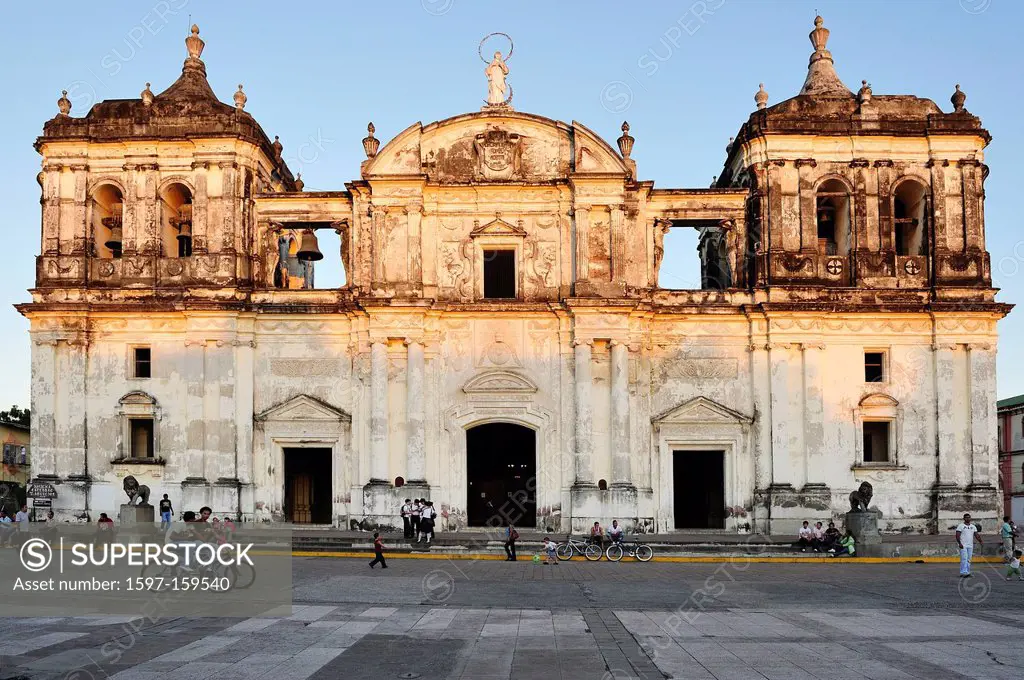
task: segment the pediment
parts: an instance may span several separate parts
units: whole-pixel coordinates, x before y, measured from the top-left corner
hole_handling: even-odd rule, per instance
[[[495,370],[486,372],[473,377],[463,386],[463,391],[468,394],[491,393],[501,393],[505,394],[516,393],[535,393],[538,389],[536,385],[527,378],[515,372],[502,370]]]
[[[652,423],[658,424],[681,423],[723,424],[745,424],[753,422],[752,418],[705,397],[701,396],[689,400],[652,418]]]
[[[865,396],[860,400],[859,405],[862,408],[896,408],[900,403],[894,398],[888,395],[881,393],[873,393]]]
[[[268,409],[256,416],[256,421],[306,421],[351,422],[351,415],[324,402],[308,395],[299,395]]]
[[[505,221],[499,217],[483,225],[476,226],[470,233],[470,237],[493,236],[508,236],[525,237],[527,234],[523,228]]]
[[[133,391],[126,394],[118,400],[120,405],[156,405],[157,401],[152,395],[142,391]]]

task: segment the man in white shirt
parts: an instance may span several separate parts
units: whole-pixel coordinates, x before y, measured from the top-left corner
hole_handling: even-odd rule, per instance
[[[619,526],[617,520],[613,520],[612,525],[607,531],[608,536],[612,543],[618,543],[622,541],[623,535],[623,530],[621,526]]]
[[[411,521],[412,515],[412,505],[410,499],[406,499],[400,510],[404,528],[404,539],[412,538],[412,525]]]
[[[813,532],[809,525],[809,521],[804,521],[802,526],[799,530],[798,544],[801,549],[801,552],[806,552],[806,548],[813,545]]]
[[[956,528],[956,538],[958,545],[960,557],[960,578],[964,578],[971,577],[971,561],[973,554],[974,541],[977,540],[978,544],[982,546],[982,543],[977,526],[972,523],[970,513],[963,515],[963,522]]]
[[[15,521],[21,531],[28,531],[29,514],[27,505],[22,505],[20,510],[16,514]]]

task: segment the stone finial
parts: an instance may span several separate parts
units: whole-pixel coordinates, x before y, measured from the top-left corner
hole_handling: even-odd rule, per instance
[[[763,83],[759,83],[759,89],[757,93],[755,93],[754,98],[758,110],[762,110],[766,108],[769,97],[769,94],[765,91]]]
[[[279,139],[279,136],[275,136],[272,146],[273,147],[275,160],[280,162],[282,159],[283,146]]]
[[[150,88],[151,83],[147,82],[145,89],[141,92],[140,96],[143,104],[148,107],[152,105],[154,99],[154,95]]]
[[[375,157],[379,148],[380,141],[374,137],[375,127],[371,121],[367,126],[368,136],[362,139],[364,151],[368,159]]]
[[[193,24],[191,28],[191,35],[185,38],[185,42],[188,53],[189,60],[198,61],[206,44],[199,36],[199,25]]]
[[[625,120],[622,124],[621,129],[623,134],[617,140],[618,147],[623,158],[629,158],[635,141],[635,138],[629,135],[630,126]]]
[[[853,96],[851,92],[842,82],[835,71],[832,56],[826,47],[830,32],[823,24],[822,16],[816,16],[814,22],[815,28],[808,34],[814,50],[809,60],[808,73],[800,93],[804,95],[834,97],[846,97]]]
[[[238,89],[234,94],[233,98],[235,105],[236,109],[239,111],[243,110],[247,101],[247,97],[243,90],[243,85],[239,83]]]
[[[822,52],[826,51],[826,46],[830,33],[829,29],[823,27],[823,18],[819,15],[814,18],[814,24],[815,28],[809,33],[809,38],[816,52]]]
[[[872,98],[872,89],[870,84],[866,80],[862,80],[862,86],[857,94],[858,103],[862,105],[869,104]]]
[[[304,187],[304,183],[301,178],[301,173],[298,174],[294,182],[295,190],[299,192],[303,191]]]
[[[66,96],[67,94],[67,90],[62,90],[62,96],[58,99],[57,103],[60,115],[68,116],[73,104],[71,102]]]
[[[956,83],[954,92],[950,99],[950,100],[953,105],[955,113],[960,113],[964,111],[964,104],[967,97],[965,93],[960,89],[960,85]]]
[[[717,175],[716,175],[712,177],[712,179],[709,188],[714,188],[716,185],[718,180]]]
[[[728,156],[731,152],[735,141],[735,137],[731,136],[730,135],[727,145],[725,149]]]

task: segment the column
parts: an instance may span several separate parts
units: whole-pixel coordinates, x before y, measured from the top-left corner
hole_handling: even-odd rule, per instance
[[[590,206],[579,206],[575,208],[576,236],[575,250],[576,256],[576,265],[575,269],[577,282],[589,280],[589,218]]]
[[[593,485],[592,474],[592,454],[593,450],[592,433],[592,373],[591,369],[592,341],[577,339],[574,343],[575,373],[575,429],[576,449],[575,453],[576,485]]]
[[[958,345],[950,343],[940,343],[933,346],[934,354],[937,441],[938,447],[938,484],[964,486],[969,482],[959,472],[957,464],[956,437],[955,426],[956,422],[954,401],[955,393],[955,364]]]
[[[74,188],[72,230],[71,239],[60,248],[61,254],[69,253],[80,254],[85,252],[85,246],[89,230],[87,222],[87,191],[88,165],[72,165],[71,168],[74,174]]]
[[[66,408],[66,422],[57,424],[66,438],[62,441],[59,455],[63,462],[63,471],[65,475],[86,475],[88,467],[86,463],[87,449],[86,423],[87,419],[87,380],[89,344],[86,334],[82,333],[76,337],[69,338],[66,344],[68,354],[65,374],[61,377],[66,386],[67,401]]]
[[[753,425],[754,477],[754,487],[756,491],[766,491],[772,484],[771,396],[770,367],[768,357],[768,347],[762,342],[751,343],[748,348],[751,354],[752,410],[756,417]]]
[[[791,429],[792,415],[789,408],[790,391],[789,380],[789,344],[781,343],[771,343],[769,348],[770,393],[771,409],[771,453],[772,487],[791,486],[792,473],[789,452],[792,438]]]
[[[625,205],[615,205],[610,208],[611,267],[611,281],[621,283],[625,283],[627,279],[626,265],[627,261],[626,252],[626,238],[624,221]]]
[[[804,484],[822,484],[827,463],[825,459],[823,392],[821,370],[821,356],[824,346],[820,343],[806,343],[802,345],[803,355],[804,434]]]
[[[424,379],[425,369],[424,348],[421,343],[407,339],[405,343],[407,348],[407,395],[406,402],[407,412],[406,416],[407,432],[407,482],[415,481],[420,482],[425,479],[425,447],[426,443],[424,425]]]
[[[612,485],[628,486],[633,485],[630,466],[630,424],[629,401],[629,349],[625,343],[618,341],[611,341],[611,387],[610,410],[610,433],[612,460]]]
[[[226,161],[218,164],[221,174],[221,193],[218,199],[220,204],[221,232],[221,252],[232,253],[236,252],[236,245],[243,228],[237,212],[238,205],[236,188],[237,180],[237,163]]]
[[[995,359],[991,344],[986,343],[972,343],[967,345],[968,359],[968,376],[970,401],[971,471],[970,486],[992,488],[996,479],[995,472],[998,456],[998,451],[995,445],[997,438],[996,414],[993,406],[996,402]]]
[[[209,246],[209,227],[208,213],[209,201],[207,191],[207,176],[205,172],[194,172],[195,192],[193,199],[193,254],[207,254]],[[193,171],[205,166],[204,164],[193,163]]]
[[[406,206],[407,220],[407,232],[408,262],[407,281],[411,284],[418,285],[422,284],[423,275],[422,258],[421,222],[423,208],[422,204],[411,204]]]
[[[377,340],[371,346],[370,389],[370,460],[371,482],[386,482],[388,475],[388,404],[387,394],[388,360],[386,343]]]
[[[385,245],[387,208],[379,206],[372,206],[372,233],[371,242],[366,244],[366,252],[370,253],[372,265],[372,284],[376,285],[384,281],[385,273],[384,269],[386,253]]]
[[[205,340],[185,340],[185,378],[187,385],[185,404],[185,421],[188,425],[186,431],[186,453],[181,478],[199,480],[203,480],[203,460],[206,435],[205,404]]]
[[[253,484],[253,427],[254,405],[254,357],[255,340],[240,340],[236,342],[235,356],[236,373],[235,380],[235,443],[237,454],[234,476],[242,485]],[[249,512],[252,508],[245,503],[244,511]]]
[[[55,425],[56,421],[56,394],[60,384],[56,379],[57,341],[47,338],[34,340],[31,346],[31,393],[30,410],[32,415],[30,432],[32,449],[31,466],[33,477],[56,477]]]

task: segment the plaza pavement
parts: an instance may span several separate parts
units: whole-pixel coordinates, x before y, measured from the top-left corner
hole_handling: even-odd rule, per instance
[[[570,562],[549,567],[531,562],[392,560],[387,571],[368,569],[365,559],[295,558],[293,610],[289,618],[156,618],[142,626],[126,617],[0,619],[0,678],[182,680],[422,678],[426,680],[521,678],[611,680],[634,678],[906,679],[1011,678],[1024,671],[1024,582],[1005,582],[997,565],[976,565],[974,579],[959,580],[953,564],[763,564],[740,560],[711,564]]]

